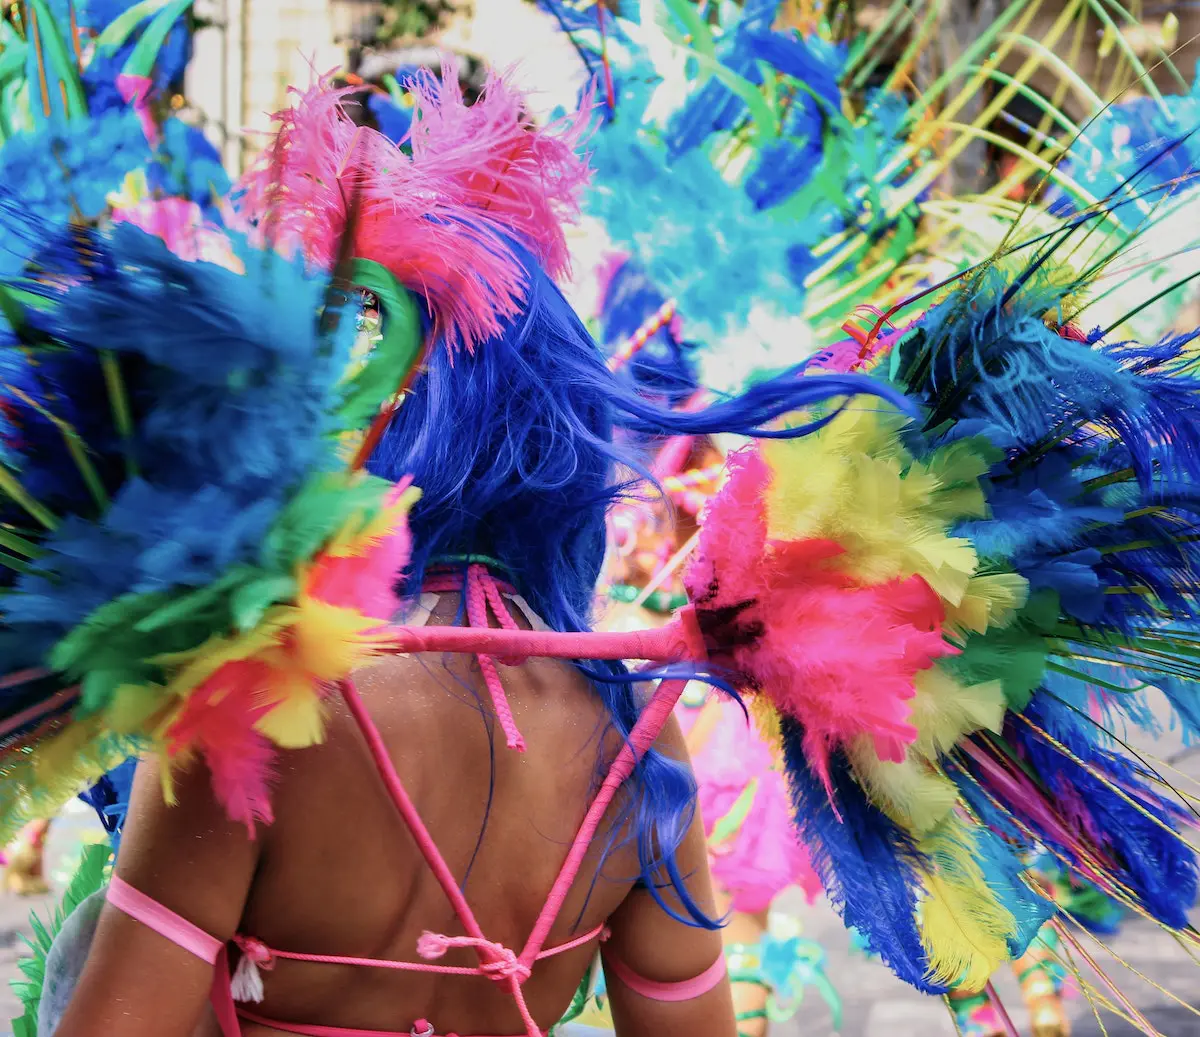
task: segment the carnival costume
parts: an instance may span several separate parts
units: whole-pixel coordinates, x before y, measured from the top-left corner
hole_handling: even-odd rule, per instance
[[[9,322],[9,444],[7,549],[24,554],[5,593],[6,711],[5,822],[53,807],[128,754],[154,746],[168,759],[199,754],[213,773],[213,791],[230,815],[252,827],[272,819],[266,775],[276,748],[310,744],[321,737],[321,699],[339,687],[374,753],[388,790],[459,915],[467,935],[422,939],[422,963],[372,966],[423,969],[453,945],[477,949],[480,975],[505,985],[523,1007],[521,990],[606,805],[636,767],[643,767],[684,682],[665,680],[641,714],[627,695],[630,730],[527,944],[518,955],[486,940],[396,778],[353,688],[350,671],[384,651],[463,651],[479,656],[508,745],[522,747],[490,659],[536,656],[617,660],[643,654],[705,673],[699,628],[647,638],[549,630],[479,629],[504,590],[475,562],[452,577],[470,600],[474,628],[387,627],[400,605],[393,586],[410,553],[405,518],[417,491],[362,473],[361,466],[393,426],[398,396],[422,350],[422,309],[427,309],[432,350],[499,349],[502,335],[543,349],[569,334],[583,358],[593,346],[545,277],[566,259],[557,219],[569,210],[584,170],[571,149],[582,121],[538,132],[523,119],[519,96],[496,78],[482,102],[468,109],[454,88],[425,80],[409,154],[353,125],[329,90],[317,88],[284,114],[275,146],[235,196],[250,237],[227,231],[228,263],[175,254],[155,237],[127,224],[57,237],[53,224],[39,228],[54,247],[38,253],[38,275],[16,277],[4,293]],[[226,949],[114,878],[107,889],[110,902],[218,967],[213,1001],[227,1033],[236,1033],[232,994],[254,994],[253,966],[295,953],[241,939],[240,982],[219,967]],[[863,391],[902,398],[868,380],[790,377],[692,419],[752,435],[783,411]],[[384,310],[383,336],[365,361],[357,355],[352,284],[371,290]],[[682,988],[651,988],[607,961],[628,986],[667,1000],[694,996],[724,977],[723,960]],[[631,427],[688,429],[689,423],[613,392]],[[70,417],[48,422],[50,378]],[[169,349],[156,331],[164,318],[177,330]],[[302,435],[293,428],[297,412],[312,419]],[[49,423],[32,452],[30,429]],[[528,1033],[540,1031],[522,1006]]]
[[[53,809],[135,750],[204,758],[228,814],[252,827],[272,818],[267,773],[274,753],[320,739],[322,698],[339,693],[363,732],[391,798],[459,916],[465,936],[426,935],[415,948],[424,969],[455,945],[478,952],[477,973],[521,996],[593,828],[619,786],[655,763],[651,744],[693,676],[733,689],[749,703],[785,760],[797,829],[835,906],[898,975],[929,993],[979,983],[1026,949],[1055,906],[1027,880],[1021,853],[1039,844],[1122,903],[1185,935],[1198,880],[1195,856],[1179,834],[1189,815],[1087,710],[1092,701],[1129,712],[1143,684],[1161,687],[1185,724],[1195,725],[1195,484],[1200,455],[1200,384],[1178,365],[1184,339],[1141,346],[1081,333],[1062,316],[1082,284],[1057,277],[1050,259],[1093,214],[1072,217],[1063,233],[971,272],[904,332],[881,338],[882,319],[863,335],[858,359],[875,377],[793,370],[697,413],[665,412],[611,385],[622,428],[651,435],[732,432],[763,440],[731,455],[684,580],[691,601],[657,631],[589,633],[530,598],[552,630],[507,628],[503,577],[476,558],[458,559],[451,575],[474,614],[468,627],[394,625],[401,572],[439,578],[422,553],[416,492],[375,450],[411,416],[394,399],[414,379],[405,407],[419,410],[422,345],[465,353],[513,346],[590,357],[586,334],[548,280],[566,259],[558,218],[569,212],[584,173],[573,153],[583,122],[534,131],[501,80],[468,109],[448,83],[423,85],[409,155],[345,118],[335,96],[318,88],[283,116],[274,148],[239,198],[247,233],[227,232],[230,263],[185,259],[132,225],[79,232],[32,213],[38,264],[5,280],[3,542],[13,575],[3,593],[3,822],[10,826]],[[630,694],[610,712],[626,737],[532,935],[519,953],[487,940],[412,808],[355,690],[351,672],[380,654],[434,651],[477,655],[508,745],[521,747],[492,659],[643,660],[671,667],[644,705]],[[232,952],[117,881],[109,900],[206,960]],[[355,287],[381,299],[384,335],[367,358],[356,356]],[[245,937],[236,969],[253,995],[253,966],[313,949],[269,949]],[[232,978],[218,968],[214,997],[227,1034],[236,1034]],[[653,996],[690,998],[725,974],[720,960],[683,990],[655,989]],[[521,515],[495,533],[518,544]],[[371,457],[385,479],[362,473]]]

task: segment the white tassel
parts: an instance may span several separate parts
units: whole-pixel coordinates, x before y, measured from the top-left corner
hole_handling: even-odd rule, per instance
[[[264,998],[264,991],[261,971],[250,955],[243,953],[231,981],[231,994],[234,1001],[245,1003],[261,1003]]]

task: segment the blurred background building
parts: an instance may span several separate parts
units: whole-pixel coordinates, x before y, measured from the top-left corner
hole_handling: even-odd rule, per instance
[[[550,19],[525,0],[198,0],[195,13],[201,25],[186,90],[189,101],[233,168],[240,168],[259,146],[253,132],[267,129],[269,113],[286,104],[288,84],[306,84],[311,74],[340,67],[369,79],[406,64],[406,53],[415,47],[444,47],[503,68],[519,62],[518,80],[535,92],[535,108],[544,114],[573,98],[581,84],[578,62]],[[1173,60],[1190,80],[1200,57],[1200,4],[1143,1],[1130,7],[1141,22],[1107,25],[1096,17],[1062,35],[1053,52],[1109,97],[1130,85],[1138,73],[1125,62],[1114,61],[1114,30],[1121,31],[1155,82],[1170,90],[1172,78],[1157,59],[1158,49],[1177,50]],[[934,75],[1007,6],[1007,0],[933,0],[942,9],[935,37],[910,72],[916,82]],[[1024,34],[1042,40],[1068,8],[1077,6],[1069,0],[1043,3],[1024,29]],[[906,13],[883,28],[899,60],[922,18]],[[970,182],[984,166],[976,156],[965,156],[956,169],[959,191],[984,185]],[[858,3],[854,14],[865,27],[879,26],[891,4]],[[1012,73],[1030,54],[1018,46],[1001,67]],[[1054,92],[1055,72],[1045,70],[1033,77],[1034,86]],[[1002,121],[996,132],[1013,133],[1013,120]],[[1068,95],[1061,103],[1070,115],[1073,99]],[[973,103],[986,104],[984,94]]]

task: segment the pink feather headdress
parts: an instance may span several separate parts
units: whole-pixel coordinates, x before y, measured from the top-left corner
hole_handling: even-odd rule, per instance
[[[542,130],[534,126],[523,109],[521,96],[504,77],[492,74],[479,101],[468,107],[457,84],[455,61],[443,61],[446,84],[427,73],[414,82],[415,115],[410,136],[411,156],[378,131],[356,125],[343,110],[342,100],[353,88],[335,89],[328,74],[298,96],[296,105],[273,115],[277,128],[273,141],[239,185],[237,211],[257,233],[279,247],[301,251],[311,262],[330,267],[342,251],[343,235],[351,234],[352,256],[382,264],[409,290],[425,300],[435,334],[451,348],[471,348],[500,331],[502,321],[519,313],[526,288],[523,269],[509,242],[516,240],[531,250],[553,276],[564,271],[568,262],[561,221],[578,213],[578,197],[589,176],[586,159],[575,152],[588,126],[589,107]]]

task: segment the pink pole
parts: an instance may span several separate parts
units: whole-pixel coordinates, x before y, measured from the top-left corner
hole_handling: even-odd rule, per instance
[[[427,653],[486,654],[501,657],[525,658],[534,657],[569,659],[643,660],[665,662],[688,660],[702,662],[706,657],[702,637],[690,607],[681,610],[667,625],[655,630],[573,633],[441,626],[427,627],[394,626],[386,628],[390,639],[386,648],[393,653]]]

